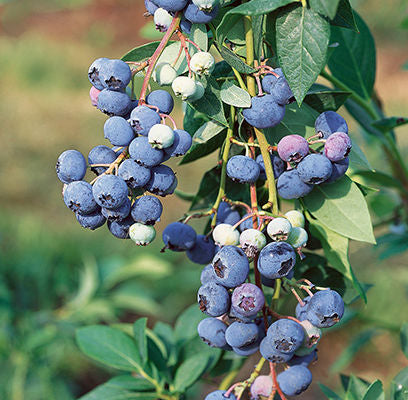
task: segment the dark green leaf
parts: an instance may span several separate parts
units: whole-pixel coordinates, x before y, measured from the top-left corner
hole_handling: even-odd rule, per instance
[[[327,399],[332,400],[341,400],[343,399],[339,396],[329,388],[326,386],[320,383],[318,385],[327,398]]]
[[[267,14],[281,7],[283,7],[296,1],[297,0],[276,0],[272,1],[268,0],[252,0],[248,2],[240,5],[236,7],[227,14],[257,15]]]
[[[218,25],[216,31],[217,42],[218,42],[220,48],[224,47],[224,41],[228,36],[230,32],[236,32],[236,26],[240,26],[242,30],[243,25],[242,16],[238,14],[230,14],[227,12],[224,16],[221,21]],[[233,35],[234,39],[236,35]]]
[[[310,7],[315,11],[319,13],[332,19],[335,17],[339,3],[339,0],[309,0]]]
[[[328,65],[333,76],[359,95],[366,99],[370,99],[373,89],[375,79],[376,67],[376,54],[374,40],[369,29],[360,16],[356,14],[357,25],[359,29],[359,33],[337,27],[332,27],[331,42],[336,42],[340,45],[334,49],[333,54],[328,63]]]
[[[155,325],[153,331],[161,340],[164,344],[166,348],[168,356],[167,362],[170,366],[174,365],[177,361],[177,350],[175,344],[175,337],[172,327],[169,325],[159,321]]]
[[[385,396],[383,388],[383,386],[380,380],[377,380],[371,384],[364,396],[363,400],[385,400]]]
[[[402,185],[396,178],[389,175],[385,173],[378,171],[358,170],[353,172],[353,176],[357,175],[363,178],[367,183],[372,184],[376,184],[380,186],[387,187],[402,189]]]
[[[217,196],[220,179],[220,168],[214,166],[214,168],[206,172],[203,177],[200,184],[199,189],[191,205],[191,210],[194,210],[208,208],[215,200]]]
[[[334,18],[331,22],[332,25],[334,25],[350,29],[358,33],[358,27],[357,27],[352,8],[348,0],[340,0],[338,7],[337,12]]]
[[[350,376],[348,388],[345,398],[345,400],[361,400],[365,393],[369,385],[370,384],[366,382],[352,375],[353,376]]]
[[[191,31],[190,35],[189,36],[191,40],[199,46],[202,51],[207,51],[208,49],[208,38],[206,26],[205,24],[192,24]]]
[[[184,192],[177,189],[176,189],[174,193],[176,196],[183,200],[191,202],[194,199],[195,195],[196,194],[186,193]]]
[[[199,379],[206,369],[208,363],[211,356],[205,353],[199,353],[188,359],[182,363],[176,371],[174,381],[175,391],[179,392],[183,392],[192,385]]]
[[[408,396],[408,366],[398,373],[396,377],[392,380],[391,387],[391,395],[393,400],[406,400]]]
[[[252,25],[254,40],[254,51],[255,59],[261,59],[262,57],[263,34],[264,18],[265,20],[264,15],[257,15],[252,17]]]
[[[154,392],[150,393],[146,392],[135,392],[124,389],[108,383],[99,386],[84,396],[83,396],[78,400],[156,400],[158,395]]]
[[[330,26],[326,19],[310,9],[299,5],[283,8],[276,19],[276,27],[277,54],[285,76],[299,105],[325,65],[330,33]]]
[[[206,317],[200,310],[197,304],[193,304],[184,311],[178,318],[175,325],[175,336],[177,343],[181,343],[181,344],[197,335],[197,326],[200,321]]]
[[[370,243],[375,243],[370,217],[367,205],[363,196],[357,185],[345,176],[333,184],[325,184],[317,186],[309,195],[304,198],[304,201],[312,215],[330,229],[344,236],[358,241],[362,241]]]
[[[146,332],[147,322],[147,318],[139,318],[133,325],[133,331],[135,339],[143,365],[147,362],[148,355],[147,352],[147,341]]]
[[[403,125],[408,124],[408,118],[402,117],[390,117],[388,118],[384,118],[380,120],[376,121],[375,120],[372,124],[374,127],[379,129],[384,132],[387,132],[395,128]]]
[[[154,385],[150,382],[143,378],[136,377],[129,375],[120,375],[110,379],[106,384],[109,384],[113,386],[117,386],[125,389],[139,391],[137,392],[147,391],[151,391],[155,389]]]
[[[359,170],[364,169],[369,171],[373,170],[370,164],[365,155],[361,149],[358,145],[354,140],[353,145],[353,146],[349,154],[349,169],[352,170]]]
[[[251,97],[247,91],[239,87],[233,83],[229,81],[225,81],[221,87],[220,96],[221,94],[221,100],[225,103],[236,107],[247,108],[251,106]]]
[[[220,54],[229,65],[237,70],[238,72],[246,74],[251,74],[257,71],[255,69],[247,64],[238,56],[228,48],[227,47],[223,45],[219,47]]]
[[[141,369],[141,359],[135,341],[126,334],[119,330],[106,326],[90,326],[79,328],[76,333],[76,338],[81,351],[89,357],[94,359],[109,366],[126,371],[137,371]]]
[[[140,46],[139,46],[131,50],[122,57],[122,60],[125,61],[139,62],[144,60],[152,56],[154,52],[160,43],[159,41],[155,41],[157,42],[153,42]]]
[[[336,111],[344,104],[347,99],[351,94],[351,92],[341,91],[334,91],[330,90],[324,91],[312,91],[307,94],[304,99],[304,102],[318,112],[321,113],[329,110]]]
[[[400,334],[401,348],[406,357],[408,358],[408,323],[404,323],[401,328]]]

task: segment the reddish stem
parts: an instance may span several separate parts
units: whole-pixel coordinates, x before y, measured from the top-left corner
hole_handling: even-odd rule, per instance
[[[270,374],[272,378],[273,382],[273,386],[275,390],[276,389],[278,393],[281,398],[281,400],[287,400],[287,399],[283,393],[277,381],[277,379],[275,365],[274,363],[270,362]]]
[[[303,307],[305,304],[296,291],[292,286],[291,290],[293,294],[296,298],[300,305]]]
[[[176,64],[180,57],[182,52],[183,52],[183,47],[181,43],[180,42],[180,46],[178,54],[176,58],[172,64],[172,65],[174,68]]]
[[[177,128],[177,126],[175,121],[170,115],[162,113],[159,113],[159,114],[162,119],[166,119],[166,118],[170,120],[172,122],[173,128],[175,131]]]
[[[258,96],[262,96],[264,95],[262,87],[261,81],[259,77],[259,75],[255,75],[255,79],[257,84],[258,90]]]
[[[191,44],[195,47],[200,51],[202,51],[200,47],[194,42],[187,38],[186,37],[186,41]]]
[[[188,48],[186,41],[186,39],[183,34],[179,31],[176,32],[176,33],[179,38],[180,41],[182,46],[184,49],[189,72],[189,78],[192,75],[190,63],[191,58],[189,53]]]

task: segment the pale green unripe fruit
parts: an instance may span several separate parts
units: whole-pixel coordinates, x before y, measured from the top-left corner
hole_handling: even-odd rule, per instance
[[[300,322],[300,323],[304,329],[305,333],[304,341],[303,342],[302,346],[306,347],[309,349],[316,345],[320,340],[322,333],[321,329],[318,328],[311,324],[309,320],[305,320]]]
[[[160,31],[161,32],[166,32],[170,26],[172,22],[173,18],[170,13],[166,10],[162,8],[159,8],[155,11],[154,16],[154,22],[156,26],[156,29]]]
[[[195,91],[193,95],[189,97],[188,101],[191,102],[197,101],[203,97],[205,90],[205,89],[202,83],[198,81],[195,81],[196,86]]]
[[[299,227],[304,228],[305,224],[305,219],[303,213],[297,210],[291,210],[286,213],[285,216],[291,223],[293,227]]]
[[[208,12],[212,10],[219,2],[219,0],[192,0],[193,4],[195,4],[200,10]]]
[[[149,244],[154,240],[156,236],[156,232],[154,227],[152,226],[145,225],[140,223],[135,223],[129,227],[129,235],[130,239],[136,243],[136,245],[145,246]]]
[[[240,235],[238,231],[232,225],[228,224],[219,224],[214,228],[213,233],[213,237],[215,244],[221,246],[232,245],[236,245],[239,243]]]
[[[274,218],[267,226],[267,232],[271,239],[275,241],[278,241],[287,240],[292,229],[292,225],[288,219],[280,217],[276,218]]]
[[[162,124],[155,124],[149,131],[148,136],[148,140],[152,147],[155,148],[161,149],[170,147],[173,144],[175,135],[173,129],[166,125]]]
[[[190,64],[191,70],[195,73],[199,75],[208,75],[214,70],[215,66],[215,62],[214,58],[210,53],[206,52],[197,52],[191,57]]]
[[[252,258],[266,245],[267,241],[265,235],[261,231],[254,229],[246,229],[241,233],[240,238],[240,244],[242,249],[249,258]]]
[[[196,82],[192,79],[188,77],[183,76],[179,76],[173,81],[172,86],[173,91],[176,96],[180,96],[183,100],[187,100],[195,94],[196,90]]]
[[[162,86],[167,85],[171,85],[172,83],[177,77],[178,76],[176,71],[170,64],[166,63],[160,63],[156,65],[156,66],[153,73],[153,78],[155,82]]]
[[[300,227],[293,227],[291,231],[287,240],[287,242],[293,246],[294,248],[298,248],[306,246],[308,239],[308,234],[305,229],[304,229]]]
[[[298,348],[295,352],[295,355],[300,356],[300,357],[305,356],[313,352],[317,347],[317,345],[315,345],[309,348],[305,346],[302,345],[302,346]]]

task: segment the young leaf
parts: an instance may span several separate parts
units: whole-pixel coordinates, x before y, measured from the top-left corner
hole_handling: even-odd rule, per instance
[[[385,396],[383,388],[383,386],[380,380],[376,380],[376,381],[372,383],[365,394],[363,399],[361,400],[385,400]]]
[[[80,327],[76,333],[76,340],[82,352],[91,358],[112,367],[127,371],[137,371],[141,369],[141,359],[135,341],[126,334],[119,330],[106,326],[95,326]]]
[[[221,86],[221,90],[220,94],[221,96],[221,100],[225,103],[237,107],[247,108],[251,106],[251,97],[248,92],[239,87],[233,83],[229,81],[225,81],[223,85]]]
[[[319,386],[322,391],[329,400],[342,400],[340,396],[339,396],[329,388],[326,386],[320,383],[318,383]]]
[[[345,400],[361,400],[365,393],[369,385],[369,383],[364,381],[363,380],[352,375],[351,377],[350,375],[349,383],[347,391],[345,398]]]
[[[279,14],[276,21],[276,30],[277,52],[278,57],[285,76],[299,105],[325,65],[330,32],[330,26],[326,19],[317,13],[310,9],[299,5],[285,7]]]
[[[336,111],[344,104],[348,97],[353,93],[350,92],[333,90],[329,90],[313,91],[309,91],[305,97],[303,101],[315,110],[320,113],[330,110],[332,111]]]
[[[319,13],[332,19],[335,17],[339,3],[339,0],[309,0],[310,7],[315,11]]]
[[[239,57],[233,52],[225,46],[221,45],[219,48],[219,51],[221,55],[228,64],[239,72],[246,74],[251,74],[257,71],[252,67],[247,64]]]
[[[139,46],[131,50],[122,57],[122,60],[125,61],[139,62],[144,60],[152,56],[154,52],[160,43],[159,41],[155,41],[157,42],[153,42],[140,46]],[[171,42],[169,43],[173,43],[175,42]]]
[[[406,357],[408,358],[408,323],[404,323],[401,328],[400,334],[401,348]]]
[[[179,392],[183,392],[192,385],[199,379],[206,369],[211,355],[204,353],[199,353],[188,359],[181,364],[176,371],[174,381],[175,391]]]
[[[147,322],[147,318],[139,318],[133,325],[133,329],[134,335],[138,348],[141,360],[144,366],[147,361],[148,357],[147,350],[147,340],[146,336]]]
[[[368,100],[371,96],[375,80],[376,64],[376,53],[374,40],[369,29],[360,16],[356,14],[357,25],[359,29],[359,33],[337,27],[332,27],[331,42],[336,42],[340,45],[334,49],[333,54],[329,60],[328,65],[333,76],[359,95]]]
[[[373,122],[372,125],[377,128],[384,132],[387,132],[393,129],[402,125],[408,124],[408,118],[402,117],[388,117],[390,118],[385,118]]]
[[[279,8],[295,2],[297,0],[276,0],[272,1],[268,0],[252,0],[233,8],[228,14],[256,15],[267,14]]]
[[[334,184],[325,184],[317,186],[309,195],[304,198],[305,203],[311,214],[330,229],[344,236],[358,241],[362,241],[375,244],[375,240],[367,205],[363,195],[355,183],[345,176]]]
[[[202,51],[207,51],[208,49],[208,38],[206,26],[205,24],[192,24],[191,31],[189,38],[195,43],[199,46]]]
[[[337,10],[337,12],[334,18],[331,22],[332,25],[343,27],[354,31],[359,32],[349,0],[340,0]]]

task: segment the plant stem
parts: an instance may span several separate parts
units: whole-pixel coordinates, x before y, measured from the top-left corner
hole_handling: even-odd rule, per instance
[[[246,48],[246,61],[249,66],[254,66],[254,42],[252,25],[251,16],[245,16],[244,19],[245,34]],[[248,91],[251,96],[256,96],[256,82],[254,76],[247,74],[247,83]]]
[[[219,390],[224,390],[226,391],[231,385],[238,373],[240,372],[241,368],[242,367],[239,367],[229,372],[222,381],[219,386]]]
[[[238,71],[234,68],[232,66],[232,69],[237,79],[240,86],[243,90],[248,91],[248,90],[242,77]]]

